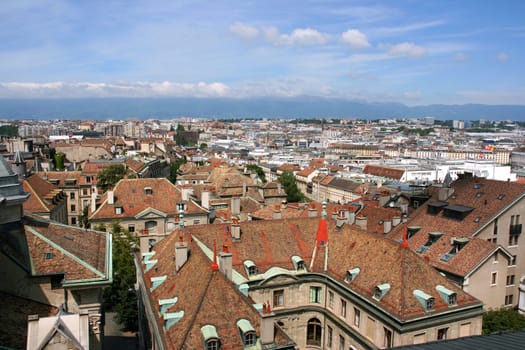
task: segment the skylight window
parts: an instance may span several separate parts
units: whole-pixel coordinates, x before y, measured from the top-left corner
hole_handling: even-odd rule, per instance
[[[498,200],[503,200],[505,196],[505,194],[499,194],[497,197]]]

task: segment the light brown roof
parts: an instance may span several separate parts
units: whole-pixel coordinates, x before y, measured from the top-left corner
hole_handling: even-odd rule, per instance
[[[398,169],[385,167],[374,165],[366,165],[364,169],[363,168],[363,173],[378,176],[387,177],[385,178],[401,179],[405,171],[401,169]]]
[[[148,295],[159,312],[158,300],[178,297],[177,301],[167,312],[184,311],[184,316],[168,330],[164,327],[164,322],[157,311],[155,314],[157,322],[162,330],[165,344],[168,349],[180,349],[184,347],[194,349],[202,348],[203,340],[201,329],[204,325],[214,325],[221,342],[221,348],[243,350],[243,345],[236,322],[242,318],[247,319],[260,335],[260,316],[253,306],[251,300],[240,293],[234,284],[230,281],[219,271],[212,271],[211,262],[194,242],[190,244],[191,254],[188,260],[176,274],[175,272],[174,245],[179,239],[180,229],[160,242],[155,247],[155,254],[151,259],[159,259],[154,268],[144,274],[148,284],[151,277],[167,275],[167,279]],[[281,332],[277,332],[275,339],[277,344],[288,344],[292,342]],[[187,233],[184,239],[189,240]],[[210,227],[215,225],[203,225]]]
[[[60,196],[61,190],[56,186],[36,175],[32,175],[22,181],[23,185],[24,191],[31,194],[28,200],[24,202],[23,207],[25,212],[50,212],[56,205],[53,201],[53,197]]]
[[[166,214],[178,216],[178,212],[177,203],[182,202],[182,196],[180,190],[165,178],[148,178],[144,179],[123,179],[118,182],[114,189],[114,205],[107,204],[107,191],[102,198],[102,204],[92,215],[89,219],[101,219],[105,220],[126,218],[135,216],[148,208],[152,208],[160,211]],[[207,211],[188,200],[185,215],[198,214],[203,214]],[[122,207],[122,214],[115,214],[115,207]],[[152,195],[146,194],[145,188],[151,189]]]
[[[439,296],[435,288],[439,284],[457,293],[458,299],[458,307],[477,305],[482,305],[479,301],[461,290],[424,261],[417,253],[401,247],[398,243],[377,235],[370,234],[356,230],[346,225],[337,231],[334,220],[328,220],[329,239],[328,275],[341,283],[347,284],[344,280],[349,269],[359,267],[361,271],[359,275],[348,287],[369,301],[398,319],[405,321],[426,315],[426,311],[412,293],[417,289],[435,297],[435,313],[447,312],[451,308]],[[191,226],[186,230],[210,247],[216,241],[218,246],[229,245],[233,256],[233,266],[236,271],[247,278],[243,263],[246,259],[252,260],[257,266],[260,274],[275,266],[290,269],[294,269],[290,256],[299,255],[308,264],[312,255],[319,218],[302,218],[300,219],[241,222],[241,241],[232,242],[224,233],[226,225],[213,225]],[[375,286],[388,282],[391,286],[390,291],[379,301],[372,298]],[[313,270],[319,273],[324,273],[321,263],[324,257],[324,250],[320,249]]]

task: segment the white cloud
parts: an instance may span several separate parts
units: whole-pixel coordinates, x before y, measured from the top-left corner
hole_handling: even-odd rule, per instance
[[[75,97],[151,97],[155,96],[170,97],[220,97],[229,96],[231,88],[224,84],[217,82],[207,83],[203,82],[193,83],[182,83],[163,81],[165,82],[146,82],[124,83],[98,83],[84,82],[74,83],[54,82],[44,83],[22,82],[14,82],[0,83],[0,97],[26,97],[30,98],[39,97],[59,98],[62,97],[68,98]]]
[[[435,21],[415,23],[397,27],[385,27],[377,28],[373,30],[374,34],[382,36],[393,36],[409,32],[414,31],[440,26],[446,23],[444,20],[435,20]]]
[[[505,62],[509,60],[508,54],[507,54],[503,52],[497,55],[497,59],[501,62]]]
[[[259,35],[259,31],[256,27],[241,23],[238,22],[233,24],[230,27],[230,31],[235,34],[243,38],[247,39],[251,39],[256,37]]]
[[[273,27],[268,27],[263,29],[264,34],[266,40],[270,43],[274,45],[281,46],[296,46],[319,45],[327,43],[329,40],[329,35],[320,32],[314,29],[308,28],[298,28],[293,30],[291,34],[283,34],[279,32],[277,28]]]
[[[469,60],[470,58],[469,56],[464,53],[458,53],[454,56],[454,60],[458,62],[464,62]]]
[[[371,46],[365,34],[356,29],[350,29],[342,33],[341,37],[343,42],[353,49],[362,49],[367,48]]]
[[[427,54],[427,50],[424,47],[408,42],[393,45],[385,44],[378,44],[378,48],[386,51],[389,55],[394,56],[404,56],[416,58],[425,56]]]

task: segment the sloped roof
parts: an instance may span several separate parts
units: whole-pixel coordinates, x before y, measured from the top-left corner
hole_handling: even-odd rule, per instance
[[[114,189],[114,205],[107,204],[107,191],[102,198],[102,205],[91,215],[90,219],[102,219],[106,220],[133,217],[148,208],[153,208],[169,215],[178,215],[177,203],[182,202],[182,196],[180,190],[165,178],[147,178],[143,179],[123,179],[118,182]],[[207,211],[191,201],[186,201],[187,207],[185,214],[203,214]],[[115,214],[115,207],[123,207],[122,214]],[[146,194],[145,188],[151,188],[152,195]]]
[[[159,312],[158,301],[162,299],[177,298],[176,303],[166,312],[173,312],[184,311],[184,316],[167,331],[164,327],[164,322],[157,311],[155,316],[163,333],[166,349],[182,349],[183,347],[195,349],[202,347],[203,339],[200,327],[207,325],[215,325],[223,349],[243,349],[243,345],[236,322],[242,318],[248,320],[260,335],[260,316],[253,306],[250,299],[244,296],[237,290],[235,285],[230,281],[220,271],[212,271],[211,262],[194,242],[189,244],[192,252],[187,261],[177,273],[175,273],[174,245],[179,239],[180,229],[160,242],[155,247],[155,254],[152,259],[158,259],[156,268],[145,273],[146,283],[152,277],[166,275],[167,279],[148,295]],[[275,339],[276,343],[282,345],[292,343],[282,332],[277,332]],[[185,239],[190,239],[186,230]]]
[[[39,176],[33,174],[22,181],[24,191],[31,194],[28,200],[24,203],[23,207],[26,212],[49,212],[57,205],[52,202],[53,197],[58,196],[61,191],[58,187],[43,179]]]
[[[324,249],[319,250],[313,268],[313,272],[325,273],[343,284],[348,270],[357,267],[361,270],[359,276],[347,287],[403,322],[426,315],[426,312],[413,294],[414,290],[418,289],[435,297],[435,313],[447,312],[451,309],[438,295],[435,288],[439,284],[457,293],[458,302],[456,307],[473,306],[482,306],[479,301],[461,290],[424,261],[417,253],[401,247],[399,243],[377,235],[365,233],[345,225],[338,231],[334,220],[328,220],[329,253],[328,260],[328,271],[324,272],[322,265]],[[248,278],[242,261],[251,260],[257,265],[259,273],[263,273],[273,267],[279,267],[287,269],[294,269],[290,256],[297,255],[309,263],[312,255],[319,218],[302,218],[300,219],[241,222],[241,240],[232,243],[230,238],[224,234],[226,225],[202,226],[188,226],[187,230],[210,248],[216,240],[218,246],[229,245],[233,256],[233,268],[241,275]],[[375,286],[388,282],[391,286],[390,291],[379,301],[372,298]]]
[[[109,233],[102,232],[40,220],[26,216],[24,220],[25,233],[32,264],[32,273],[36,275],[57,274],[64,274],[65,283],[86,280],[92,280],[107,283],[111,277],[111,254],[110,250],[111,240]]]
[[[403,175],[405,171],[401,169],[399,169],[384,167],[376,165],[366,165],[364,169],[363,168],[363,173],[372,175],[385,177],[387,178],[391,178],[399,180]]]

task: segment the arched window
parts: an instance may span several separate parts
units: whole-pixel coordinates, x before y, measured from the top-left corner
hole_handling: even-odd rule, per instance
[[[206,342],[206,350],[219,350],[219,344],[218,340],[214,339]]]
[[[309,345],[320,346],[321,344],[322,326],[320,321],[316,318],[313,318],[308,321],[307,330],[307,345]]]

